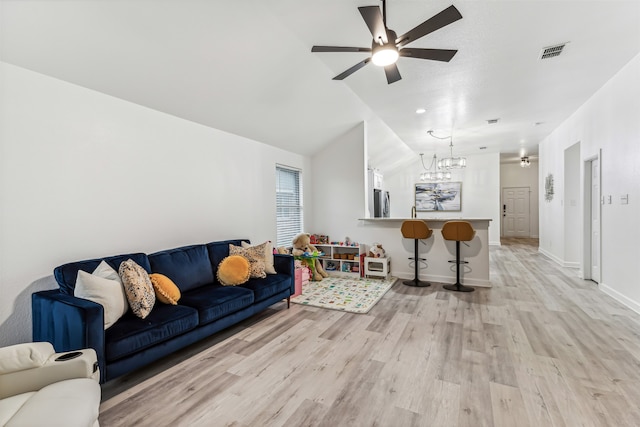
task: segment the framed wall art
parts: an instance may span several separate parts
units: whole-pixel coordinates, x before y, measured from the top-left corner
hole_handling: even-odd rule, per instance
[[[554,192],[554,179],[552,174],[548,174],[546,178],[545,179],[545,199],[548,203],[549,202],[553,200]]]
[[[420,212],[439,211],[461,211],[461,182],[434,182],[432,183],[419,183],[415,184],[415,204],[416,210]]]

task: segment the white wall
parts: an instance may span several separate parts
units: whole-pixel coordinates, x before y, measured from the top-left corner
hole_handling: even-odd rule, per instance
[[[540,250],[562,263],[564,255],[563,202],[564,150],[580,141],[581,171],[581,186],[580,195],[584,194],[584,161],[598,155],[602,149],[601,166],[601,189],[604,196],[612,195],[612,203],[602,205],[601,252],[602,256],[600,288],[636,310],[640,312],[640,287],[637,282],[640,275],[640,227],[636,226],[640,212],[640,125],[640,54],[623,68],[568,119],[540,143],[540,185],[548,174],[553,174],[556,179],[556,196],[553,201],[548,203],[544,201],[544,192],[541,190],[540,215]],[[583,238],[567,244],[577,245],[582,252]],[[583,211],[579,210],[577,221],[584,227]],[[621,204],[620,197],[628,193],[629,204]],[[585,202],[581,196],[579,206]]]
[[[530,167],[522,168],[519,163],[502,163],[500,166],[500,185],[501,189],[500,193],[502,196],[502,189],[509,187],[530,187],[530,237],[535,238],[539,237],[539,207],[538,162],[532,161]],[[497,225],[500,229],[502,224]]]
[[[353,241],[361,242],[366,237],[357,233],[358,218],[364,217],[365,210],[366,162],[365,143],[364,143],[366,124],[361,123],[339,138],[312,158],[312,168],[314,219],[313,225],[304,231],[311,233],[328,235],[332,241],[342,241],[348,236]]]
[[[575,143],[564,151],[564,187],[563,191],[564,197],[563,203],[564,213],[564,228],[565,232],[564,236],[565,240],[564,247],[565,251],[563,261],[564,266],[570,267],[579,268],[582,255],[581,246],[573,243],[581,240],[582,231],[581,224],[579,220],[582,207],[580,203],[581,197],[580,189],[581,177],[580,143]]]
[[[34,291],[58,287],[51,276],[53,268],[65,262],[137,251],[150,252],[183,245],[232,238],[249,238],[254,241],[275,240],[275,164],[279,163],[309,170],[311,161],[300,156],[254,141],[202,126],[7,64],[0,64],[0,346],[31,340],[31,315],[30,296]],[[313,213],[312,192],[305,189],[305,209]]]
[[[500,245],[500,160],[498,152],[479,155],[467,156],[467,168],[453,172],[451,181],[462,181],[462,206],[460,212],[418,212],[418,218],[461,218],[459,217],[490,219],[492,220],[489,227],[489,245]],[[391,217],[400,218],[409,218],[415,202],[415,184],[419,182],[419,176],[424,170],[417,154],[416,161],[401,170],[397,170],[394,174],[384,177],[385,189],[390,191],[391,201]],[[432,159],[425,155],[425,164],[428,168]]]

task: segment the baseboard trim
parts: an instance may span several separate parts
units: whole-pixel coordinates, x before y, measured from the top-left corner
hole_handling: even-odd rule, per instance
[[[555,262],[557,264],[563,267],[568,268],[579,269],[582,267],[581,266],[580,262],[575,262],[565,261],[554,255],[550,253],[544,249],[539,247],[538,250],[541,254]]]
[[[501,242],[499,241],[489,241],[489,246],[501,246]]]
[[[548,258],[550,259],[559,265],[564,267],[565,262],[558,257],[550,253],[544,249],[539,247],[538,251],[543,255]]]
[[[603,283],[599,283],[598,287],[601,291],[632,310],[640,315],[640,305],[638,302],[634,301]]]

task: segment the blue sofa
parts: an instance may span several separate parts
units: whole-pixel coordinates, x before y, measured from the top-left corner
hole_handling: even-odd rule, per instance
[[[182,295],[177,305],[168,305],[157,302],[150,314],[144,319],[137,318],[130,310],[105,331],[102,305],[73,296],[78,269],[92,273],[103,259],[87,260],[65,264],[54,269],[54,276],[59,285],[59,289],[36,292],[32,297],[33,341],[50,341],[57,352],[89,348],[96,349],[102,383],[137,369],[239,322],[283,299],[289,300],[294,291],[294,258],[287,255],[274,255],[274,264],[277,274],[268,274],[266,278],[252,279],[240,286],[221,286],[216,278],[217,266],[229,253],[229,244],[241,246],[241,240],[229,240],[176,248],[151,254],[135,253],[102,258],[117,271],[121,262],[130,258],[150,273],[161,273],[171,278],[180,289]]]

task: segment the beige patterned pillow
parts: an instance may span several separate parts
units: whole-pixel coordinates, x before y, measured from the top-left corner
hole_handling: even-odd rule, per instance
[[[252,247],[259,248],[264,251],[265,272],[268,274],[277,274],[274,265],[273,246],[271,241],[267,241],[261,244]],[[252,246],[244,241],[241,241],[242,248],[251,248]]]
[[[229,247],[230,255],[242,255],[250,262],[250,278],[266,278],[264,255],[264,248],[253,246],[255,247],[244,248],[230,244]]]
[[[133,260],[129,259],[121,263],[119,270],[119,274],[121,278],[129,304],[134,314],[142,319],[146,318],[151,311],[155,303],[156,298],[154,289],[147,272]]]

